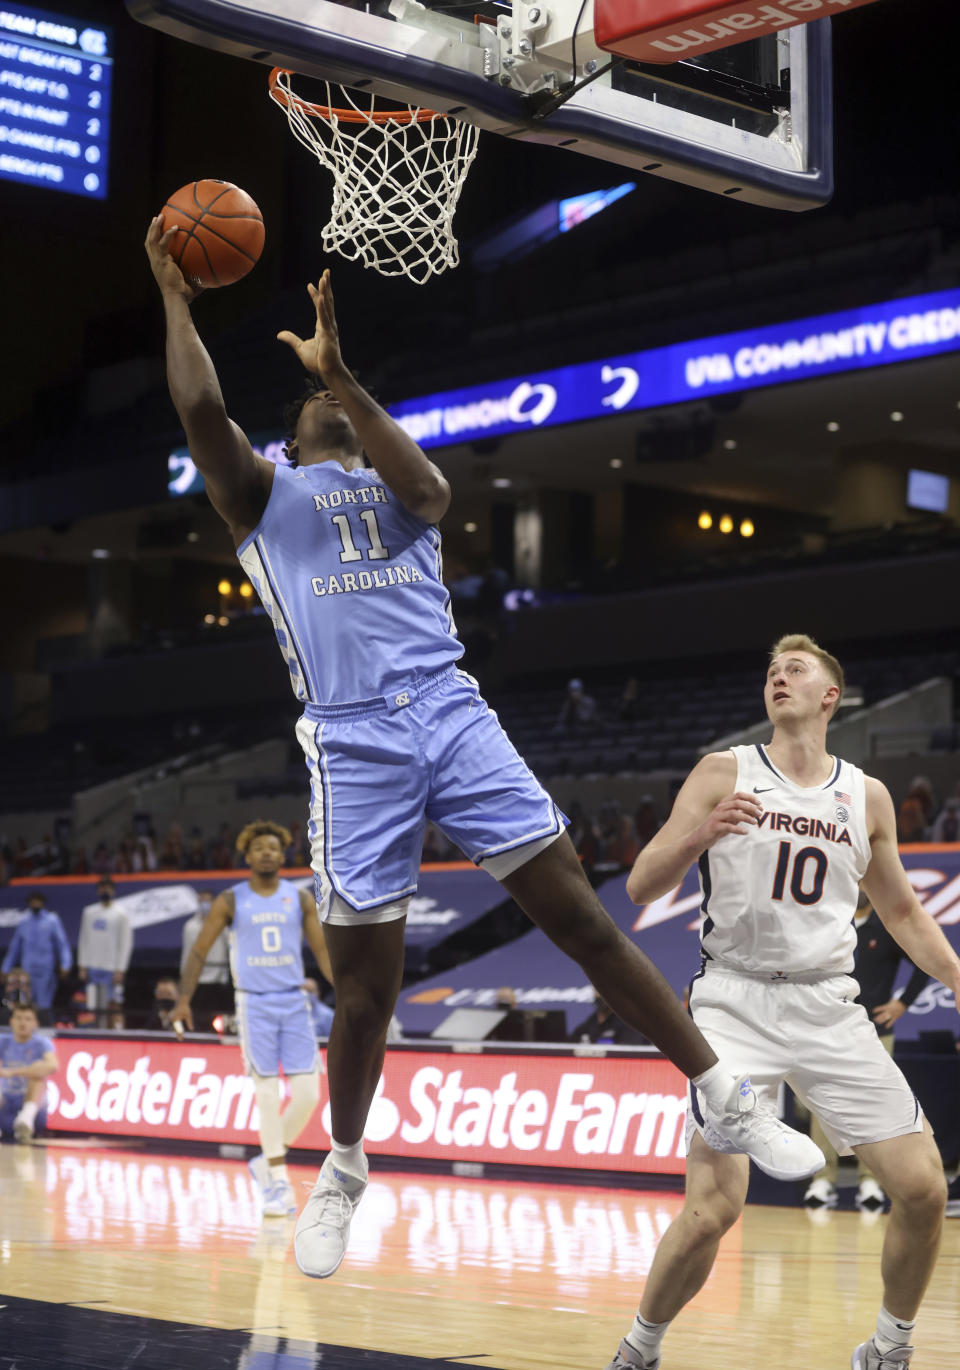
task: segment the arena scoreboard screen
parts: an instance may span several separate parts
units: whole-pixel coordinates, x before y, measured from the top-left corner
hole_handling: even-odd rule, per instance
[[[0,178],[59,190],[97,200],[107,196],[113,51],[112,29],[51,11],[0,1]]]

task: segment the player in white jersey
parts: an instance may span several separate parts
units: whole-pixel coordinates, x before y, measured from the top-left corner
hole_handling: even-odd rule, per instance
[[[443,582],[438,524],[449,506],[450,488],[442,473],[361,386],[342,360],[329,273],[308,288],[314,312],[313,336],[277,335],[293,349],[314,385],[296,412],[288,453],[294,465],[280,468],[255,454],[244,434],[228,417],[213,364],[194,327],[189,306],[195,294],[168,253],[174,235],[156,218],[145,244],[165,304],[167,381],[210,500],[230,529],[240,558],[271,617],[303,714],[298,726],[311,780],[310,849],[337,997],[327,1059],[332,1127],[331,1152],[296,1227],[295,1252],[301,1271],[321,1279],[334,1273],[345,1253],[350,1221],[368,1178],[362,1137],[384,1060],[385,1043],[402,978],[405,912],[417,882],[425,821],[429,817],[476,862],[498,879],[523,909],[583,970],[617,1015],[658,1045],[697,1084],[714,1125],[769,1172],[783,1179],[811,1174],[825,1163],[819,1147],[758,1110],[749,1081],[721,1062],[681,1007],[667,982],[607,914],[588,883],[555,805],[512,746],[473,680],[455,667],[462,652],[449,612],[449,595]]]
[[[311,1117],[319,1098],[318,1054],[308,1000],[303,988],[302,940],[306,939],[326,979],[332,978],[330,963],[313,896],[279,877],[291,833],[277,823],[257,821],[246,826],[238,836],[236,845],[250,868],[249,879],[217,895],[184,965],[179,998],[172,1014],[177,1035],[194,1028],[190,1002],[210,952],[224,932],[228,932],[239,1029],[246,1070],[254,1079],[260,1118],[261,1153],[250,1162],[250,1172],[261,1193],[264,1217],[284,1217],[297,1211],[285,1163],[286,1154]],[[281,1115],[278,1074],[282,1067],[290,1094],[289,1104]]]
[[[843,694],[843,672],[838,662],[806,635],[791,635],[774,645],[764,688],[765,705],[774,730],[770,745],[738,747],[704,756],[687,779],[663,828],[640,855],[626,882],[635,903],[648,903],[678,885],[692,861],[699,861],[702,897],[702,966],[691,986],[690,1012],[721,1057],[745,1061],[763,1107],[773,1110],[779,1085],[785,1080],[815,1114],[839,1153],[854,1151],[869,1165],[892,1200],[883,1254],[883,1303],[874,1336],[853,1352],[853,1370],[901,1370],[911,1359],[910,1333],[937,1256],[945,1202],[944,1174],[931,1131],[908,1084],[880,1043],[851,978],[856,940],[853,924],[860,881],[884,924],[914,962],[953,990],[960,1007],[960,961],[934,920],[923,910],[899,860],[893,804],[884,785],[826,751],[826,727]],[[748,1163],[716,1134],[693,1087],[690,1096],[685,1206],[660,1243],[636,1318],[608,1370],[656,1370],[667,1326],[708,1279],[722,1236],[739,1218],[747,1193]],[[797,1363],[813,1364],[799,1346]]]

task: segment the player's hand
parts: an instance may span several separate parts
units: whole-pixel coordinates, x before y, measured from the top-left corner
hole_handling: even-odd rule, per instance
[[[694,839],[700,851],[707,850],[723,837],[731,834],[745,835],[752,826],[756,826],[763,811],[762,805],[753,794],[737,792],[721,801],[695,832]]]
[[[114,986],[122,985],[124,981],[124,972],[119,970],[112,973],[112,982]]]
[[[85,967],[78,968],[78,973],[79,979],[81,983],[86,983],[88,979],[88,972]]]
[[[175,225],[164,231],[162,215],[158,215],[150,223],[144,244],[153,273],[162,293],[182,296],[189,304],[202,292],[202,288],[188,282],[179,267],[170,255],[170,247],[177,234],[184,231]]]
[[[899,999],[894,998],[874,1009],[872,1017],[878,1025],[892,1029],[897,1020],[906,1012],[906,1008]]]
[[[311,373],[325,378],[345,367],[340,350],[338,327],[335,316],[333,295],[329,269],[323,272],[317,286],[308,282],[307,289],[315,308],[316,318],[314,337],[302,339],[287,329],[278,333],[277,338],[291,347],[306,370]]]
[[[171,1013],[170,1017],[174,1032],[182,1040],[185,1031],[194,1031],[194,1025],[191,1007],[189,1001],[180,998]]]

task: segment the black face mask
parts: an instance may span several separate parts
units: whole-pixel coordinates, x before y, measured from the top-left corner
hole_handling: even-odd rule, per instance
[[[176,1000],[173,998],[168,998],[164,997],[155,999],[155,1004],[158,1009],[167,1010],[171,1009],[175,1006]]]

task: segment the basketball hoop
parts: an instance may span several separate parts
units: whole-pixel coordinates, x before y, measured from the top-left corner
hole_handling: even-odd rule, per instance
[[[459,248],[453,233],[453,216],[468,172],[477,151],[479,128],[437,111],[409,106],[393,109],[376,109],[376,97],[371,95],[369,109],[357,104],[347,89],[324,81],[326,104],[311,104],[294,93],[290,84],[291,71],[275,67],[269,78],[269,96],[284,109],[293,134],[335,178],[331,214],[322,231],[323,247],[389,276],[405,275],[417,284],[459,264]]]

